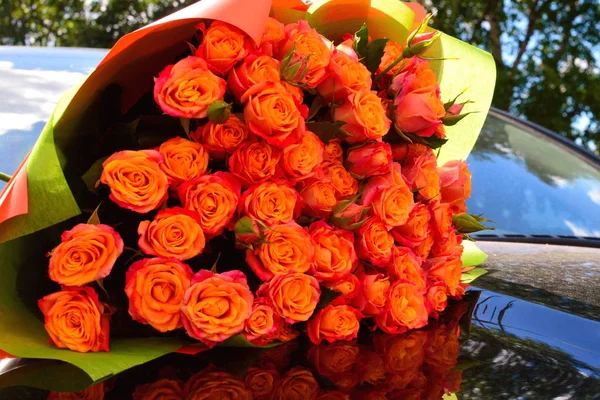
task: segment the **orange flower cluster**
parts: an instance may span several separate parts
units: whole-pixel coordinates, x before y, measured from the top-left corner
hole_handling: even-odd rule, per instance
[[[356,339],[362,320],[368,318],[385,333],[398,333],[422,327],[446,307],[448,297],[461,298],[462,238],[453,227],[452,215],[466,212],[465,200],[470,194],[470,174],[465,163],[457,160],[438,167],[432,148],[401,140],[390,129],[423,137],[444,137],[443,122],[446,112],[435,77],[427,62],[415,56],[394,63],[406,53],[401,45],[389,41],[377,73],[372,75],[350,40],[336,46],[303,21],[285,26],[271,17],[261,42],[256,44],[240,29],[220,21],[199,25],[200,41],[192,54],[163,68],[154,81],[153,98],[164,115],[182,120],[182,131],[153,149],[119,151],[106,158],[98,184],[115,204],[131,212],[122,226],[114,226],[130,238],[129,220],[135,221],[138,252],[116,272],[124,276],[130,316],[162,333],[183,328],[190,337],[211,346],[237,335],[257,344],[289,340],[299,334],[291,326],[305,321],[308,336],[314,343]],[[49,276],[65,288],[39,301],[53,344],[78,351],[108,350],[108,309],[88,284],[106,278],[125,247],[120,235],[108,225],[80,224],[63,235],[62,242],[51,252]],[[236,265],[214,265],[218,273],[206,261],[214,251],[214,243],[230,240],[225,252],[244,255]],[[324,288],[339,295],[335,300],[321,298]]]

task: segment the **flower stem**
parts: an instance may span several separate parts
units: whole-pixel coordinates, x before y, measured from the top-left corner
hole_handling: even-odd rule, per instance
[[[2,172],[0,172],[0,181],[9,182],[11,178],[11,176]]]
[[[405,58],[403,53],[399,57],[379,74],[375,77],[374,81],[374,85],[375,84],[386,74]]]

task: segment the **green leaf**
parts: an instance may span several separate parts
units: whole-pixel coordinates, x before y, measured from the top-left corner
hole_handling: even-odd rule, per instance
[[[85,173],[82,178],[86,186],[91,192],[96,193],[97,191],[96,184],[100,178],[103,169],[102,164],[109,157],[102,157],[94,162],[90,168]]]
[[[444,394],[442,398],[444,400],[458,400],[458,398],[456,394],[454,393],[450,393],[448,394]]]
[[[311,104],[308,115],[306,121],[309,121],[314,118],[319,111],[324,107],[327,105],[320,96],[316,96]]]
[[[263,346],[258,346],[248,341],[242,334],[240,334],[233,336],[223,342],[216,345],[220,347],[255,348],[271,348],[276,347],[282,344],[282,342],[276,341]]]
[[[462,258],[463,266],[466,267],[475,266],[483,263],[487,259],[487,255],[483,251],[479,249],[475,243],[471,242],[463,242],[462,244],[464,248]]]
[[[348,135],[343,131],[342,126],[346,123],[342,121],[330,122],[322,121],[324,122],[306,122],[306,129],[314,133],[325,143],[327,143],[331,140],[336,138],[341,135]]]
[[[188,118],[180,118],[180,122],[183,129],[187,136],[189,137],[190,131],[190,119]]]
[[[94,224],[94,225],[102,223],[100,221],[100,219],[98,213],[101,203],[95,208],[95,209],[90,217],[87,222],[89,224]]]
[[[478,215],[474,215],[466,213],[465,214],[455,215],[453,217],[453,224],[456,228],[458,233],[465,234],[473,233],[485,230],[494,230],[495,228],[486,226],[481,223],[489,221],[489,220]]]
[[[315,313],[324,308],[328,305],[334,300],[342,294],[340,293],[332,290],[325,287],[321,287],[321,295],[318,303],[315,309]]]
[[[192,56],[196,54],[197,49],[193,44],[188,41],[186,41],[186,45],[187,44]]]
[[[368,39],[368,28],[366,24],[363,24],[361,28],[355,33],[353,41],[353,48],[358,55],[359,59],[367,57]]]
[[[386,38],[374,39],[369,45],[366,56],[364,60],[364,64],[371,73],[375,73],[381,62],[384,52],[385,47],[389,39]]]
[[[46,390],[60,392],[71,392],[83,390],[95,383],[84,371],[68,363],[54,360],[31,360],[27,364],[0,375],[0,389],[9,387],[20,386],[26,386]]]
[[[17,279],[27,279],[27,287],[35,293],[35,286],[39,285],[25,269],[40,264],[51,245],[48,232],[45,230],[0,244],[0,311],[0,349],[19,357],[55,360],[61,360],[82,369],[94,382],[174,351],[186,344],[177,338],[110,338],[110,352],[80,353],[56,348],[48,343],[48,336],[44,328],[43,320],[38,312],[34,309],[36,298],[27,298],[20,291]]]
[[[479,267],[475,268],[463,273],[461,276],[461,282],[470,284],[471,283],[475,280],[481,276],[482,276],[488,272],[488,271],[483,268]]]
[[[453,126],[455,125],[467,116],[471,114],[475,114],[479,112],[477,111],[472,111],[470,112],[457,115],[448,116],[443,118],[442,121],[445,126]]]
[[[446,139],[440,138],[436,136],[426,137],[422,137],[417,135],[413,133],[405,133],[396,128],[396,131],[400,137],[407,141],[411,143],[418,143],[423,144],[433,149],[437,149],[441,147],[449,141]]]

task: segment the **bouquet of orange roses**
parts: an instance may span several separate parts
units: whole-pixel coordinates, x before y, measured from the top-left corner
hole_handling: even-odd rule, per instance
[[[470,195],[470,174],[464,160],[476,138],[491,100],[494,70],[488,55],[428,27],[430,16],[414,3],[334,0],[308,6],[296,1],[203,1],[123,38],[72,98],[61,103],[38,143],[2,196],[0,239],[0,265],[6,291],[1,295],[0,348],[21,357],[60,359],[78,365],[95,380],[172,351],[196,352],[216,346],[274,346],[306,333],[314,344],[355,339],[361,327],[396,334],[423,327],[445,309],[448,298],[460,299],[466,285],[461,275],[486,257],[473,246],[463,246],[464,234],[484,228],[481,217],[467,214],[465,201]],[[472,79],[492,76],[484,88],[469,86]]]

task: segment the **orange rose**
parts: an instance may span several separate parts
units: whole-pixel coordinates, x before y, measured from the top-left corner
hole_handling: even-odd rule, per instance
[[[390,261],[394,244],[392,236],[378,217],[373,217],[368,220],[359,228],[356,243],[357,254],[360,259],[368,262],[374,266],[379,267],[384,267]]]
[[[460,347],[459,337],[460,331],[455,324],[459,321],[457,320],[448,325],[440,325],[431,331],[425,350],[425,362],[428,368],[435,372],[440,372],[449,373],[448,369],[453,369],[457,363]]]
[[[48,396],[47,400],[103,400],[105,397],[105,386],[104,382],[100,382],[81,391],[73,392],[50,392]]]
[[[334,161],[343,162],[343,154],[344,152],[341,146],[341,139],[332,139],[325,145],[324,162],[330,162]]]
[[[229,73],[227,82],[230,89],[239,103],[242,97],[248,89],[257,84],[263,82],[273,82],[275,83],[280,81],[279,65],[279,61],[265,55],[251,55],[245,58],[241,65],[235,68]]]
[[[453,230],[449,232],[448,238],[436,238],[433,243],[431,250],[431,255],[434,257],[441,257],[446,256],[457,257],[461,257],[463,252],[462,239],[463,239],[462,235],[457,235]]]
[[[266,143],[262,142],[256,143],[246,143],[237,149],[229,159],[229,168],[231,172],[239,178],[245,188],[268,180],[275,174],[280,158],[280,152]]]
[[[446,287],[449,296],[455,298],[461,298],[465,288],[460,281],[462,273],[462,262],[460,258],[453,256],[449,257],[441,257],[433,258],[428,260],[429,266],[427,270],[428,278],[437,281],[443,282]]]
[[[253,303],[253,296],[247,284],[246,276],[241,272],[234,270],[218,274],[205,270],[200,270],[193,278],[190,286],[185,293],[181,309],[183,325],[189,336],[201,341],[210,347],[214,346],[217,342],[221,342],[243,331],[245,322],[250,316]]]
[[[288,223],[293,221],[300,214],[301,208],[301,200],[298,193],[294,189],[283,183],[266,182],[252,187],[245,191],[240,202],[240,214],[247,214],[250,218],[262,221],[265,224],[270,226]]]
[[[447,296],[445,286],[442,282],[437,282],[429,286],[426,296],[426,304],[427,308],[431,315],[437,317],[440,312],[444,311],[447,306]]]
[[[390,286],[390,282],[389,278],[383,274],[364,274],[358,278],[361,279],[362,294],[354,302],[365,316],[374,316],[379,314],[384,311],[384,309]]]
[[[305,131],[305,123],[293,97],[282,84],[270,82],[263,82],[250,87],[242,97],[241,101],[246,104],[244,110],[244,117],[250,132],[262,138],[270,144],[278,148],[283,148],[300,140]]]
[[[195,55],[204,59],[207,63],[210,70],[216,74],[224,77],[235,64],[246,57],[252,46],[250,38],[241,30],[229,24],[220,21],[216,21],[211,23],[208,29],[202,23],[200,27],[203,34],[203,40]]]
[[[93,281],[99,280],[109,275],[117,259],[122,253],[124,245],[121,237],[112,227],[101,224],[94,225],[90,224],[79,224],[70,230],[63,233],[61,237],[61,243],[50,252],[49,271],[49,278],[62,285],[69,286],[82,286]]]
[[[294,222],[289,222],[265,231],[263,242],[257,246],[255,250],[248,249],[246,252],[246,261],[259,278],[266,281],[278,274],[284,274],[291,271],[301,273],[307,272],[314,261],[314,245],[310,236],[306,230]]]
[[[359,143],[370,140],[381,141],[383,136],[387,134],[391,126],[391,122],[387,115],[381,99],[376,92],[364,89],[348,96],[347,100],[342,106],[334,108],[334,120],[346,122],[341,129],[348,135],[343,138],[347,143]]]
[[[209,105],[218,100],[223,100],[226,90],[226,81],[218,77],[211,72],[206,62],[203,58],[190,56],[181,60],[174,65],[170,65],[161,71],[154,85],[154,99],[164,113],[174,117],[189,118],[206,118]]]
[[[285,39],[285,35],[284,26],[282,23],[271,17],[268,17],[265,26],[265,30],[261,39],[260,46],[260,52],[265,54],[269,56],[273,56],[274,52],[274,47],[277,48],[280,42]]]
[[[356,178],[361,180],[372,176],[385,174],[389,172],[392,161],[392,157],[391,148],[389,143],[376,142],[374,143],[368,143],[363,145],[349,148],[345,164],[352,175]]]
[[[393,334],[402,333],[407,330],[421,328],[427,324],[428,314],[425,304],[424,297],[419,288],[411,283],[401,281],[397,281],[389,289],[385,311],[376,316],[376,322],[379,328],[385,332]]]
[[[307,60],[307,64],[305,68],[305,74],[297,83],[305,86],[308,88],[314,88],[326,78],[327,74],[327,68],[330,62],[333,46],[330,41],[311,28],[305,20],[301,20],[296,24],[290,24],[285,27],[287,39],[288,40],[284,41],[279,53],[280,59],[289,56],[294,59]],[[288,53],[293,51],[293,55]]]
[[[248,341],[252,341],[262,336],[267,335],[277,330],[279,326],[279,316],[274,312],[271,301],[263,297],[255,298],[250,316],[245,323],[243,334]]]
[[[468,164],[463,161],[455,160],[457,161],[450,161],[445,164],[438,171],[440,177],[441,195],[441,201],[444,203],[449,203],[453,214],[461,214],[467,212],[466,199],[470,197],[471,193],[471,173],[468,168]]]
[[[376,72],[376,76],[380,74],[386,69],[396,60],[402,55],[404,49],[405,48],[398,43],[390,40],[386,44],[384,49],[384,53],[379,66]],[[383,83],[387,81],[388,83],[394,75],[402,68],[402,62],[400,62],[387,72]]]
[[[44,316],[44,326],[50,338],[50,343],[59,348],[66,348],[70,350],[83,353],[88,352],[109,351],[109,316],[107,307],[99,301],[97,293],[91,287],[64,287],[62,291],[49,294],[38,301],[38,306]]]
[[[342,294],[343,295],[337,298],[344,301],[353,299],[360,294],[361,288],[359,279],[354,274],[350,274],[345,277],[335,281],[324,282],[324,284],[327,288]]]
[[[159,257],[150,259],[144,259],[134,262],[129,268],[126,274],[125,292],[129,300],[129,313],[133,319],[139,322],[150,325],[155,329],[161,332],[171,331],[182,326],[180,319],[180,308],[185,291],[189,288],[193,273],[189,266],[174,259]]]
[[[438,240],[445,240],[449,238],[451,233],[455,231],[452,221],[451,205],[447,203],[441,203],[438,201],[433,202],[429,203],[429,209],[431,214],[431,218],[434,237]]]
[[[299,192],[304,201],[305,206],[304,211],[309,217],[326,218],[330,216],[337,202],[335,188],[331,180],[324,177],[322,171],[319,174],[303,181]]]
[[[247,372],[245,378],[245,385],[251,392],[254,400],[270,400],[274,389],[279,379],[279,375],[277,371],[273,369],[263,369],[254,367],[250,367]]]
[[[398,64],[402,69],[395,75],[388,91],[391,96],[399,95],[403,96],[410,92],[420,89],[430,87],[437,87],[437,79],[435,74],[430,68],[429,61],[416,57],[411,57]]]
[[[307,359],[317,370],[318,374],[328,377],[350,374],[359,361],[359,355],[361,350],[357,342],[352,342],[339,341],[330,343],[324,343],[317,345],[310,345]]]
[[[324,145],[317,135],[306,130],[299,143],[289,145],[283,149],[283,155],[281,159],[281,167],[287,179],[292,180],[300,180],[309,177],[314,168],[322,164],[324,156]]]
[[[202,143],[205,148],[209,151],[211,157],[218,159],[224,159],[226,155],[232,153],[243,143],[248,139],[248,131],[245,123],[233,114],[231,114],[228,120],[222,124],[216,124],[210,121],[205,125],[190,134],[195,141]]]
[[[314,399],[321,388],[310,371],[302,367],[295,367],[286,373],[278,383],[273,393],[272,399],[277,400],[291,400]]]
[[[426,277],[421,265],[421,261],[409,248],[403,247],[395,247],[393,250],[391,263],[388,264],[387,269],[389,275],[397,279],[409,282],[415,285],[420,291],[425,292],[426,288]]]
[[[416,143],[406,143],[391,144],[393,160],[403,165],[407,163],[413,163],[415,159],[419,156],[424,153],[429,153],[433,154],[433,149],[425,145]]]
[[[428,201],[439,196],[440,192],[440,177],[437,170],[437,164],[436,157],[430,152],[425,152],[409,163],[404,163],[402,166],[402,172],[411,188],[416,191],[418,189],[418,197],[423,201]]]
[[[110,189],[110,199],[121,207],[140,213],[146,213],[158,208],[168,198],[168,176],[160,169],[160,165],[165,159],[160,152],[152,150],[131,151],[127,150],[115,153],[102,163],[103,170],[99,182],[108,185]]]
[[[257,293],[258,296],[266,296],[272,301],[275,311],[286,320],[290,324],[307,321],[312,315],[320,298],[320,288],[317,280],[313,277],[301,273],[289,272],[289,273],[275,275],[272,280],[261,285]]]
[[[350,49],[350,55],[340,50],[335,50],[328,67],[328,73],[327,77],[317,88],[318,94],[328,103],[340,103],[350,95],[364,89],[370,90],[372,85],[371,74],[365,66],[365,65],[358,61],[358,57],[354,51]]]
[[[224,399],[247,400],[252,400],[252,394],[245,386],[243,381],[239,378],[226,372],[219,372],[212,370],[210,367],[200,371],[191,377],[186,384],[184,390],[186,400],[203,400]]]
[[[159,146],[158,150],[164,157],[164,162],[160,164],[160,168],[171,178],[172,182],[178,185],[184,181],[193,179],[204,174],[208,165],[209,155],[202,145],[179,137],[168,140]]]
[[[406,223],[401,226],[393,228],[391,232],[396,242],[401,245],[413,249],[422,243],[430,233],[429,224],[430,226],[430,214],[426,205],[421,203],[417,203],[412,210]]]
[[[413,250],[417,256],[424,260],[427,259],[434,243],[434,239],[431,228],[428,229],[428,233],[424,240],[420,244],[413,248]],[[431,223],[430,226],[431,227]]]
[[[339,161],[333,161],[323,166],[325,172],[329,177],[336,191],[336,197],[339,199],[345,199],[355,195],[358,191],[358,182],[352,175]]]
[[[367,350],[361,353],[361,356],[358,362],[361,367],[362,377],[361,381],[366,382],[374,386],[380,386],[386,380],[386,372],[382,356],[373,351]]]
[[[179,187],[178,192],[179,198],[185,209],[191,210],[197,212],[200,217],[199,223],[204,233],[209,237],[213,237],[219,234],[231,223],[237,208],[241,190],[240,184],[232,174],[224,172],[217,172],[211,175],[205,175],[185,183]]]
[[[400,165],[396,163],[392,163],[391,172],[387,175],[372,177],[363,188],[362,203],[365,206],[371,206],[374,215],[378,216],[387,227],[391,228],[403,225],[407,222],[410,213],[414,205],[414,198],[412,192],[404,180],[400,172]]]
[[[132,400],[183,400],[184,398],[183,385],[181,381],[168,379],[161,379],[155,382],[137,386],[132,396]]]
[[[416,331],[401,335],[388,335],[390,334],[375,336],[374,345],[378,353],[383,355],[386,369],[389,373],[398,374],[407,373],[410,371],[416,371],[420,369],[424,360],[425,347],[427,342],[427,333],[422,331]]]
[[[187,260],[201,254],[205,246],[205,238],[200,223],[200,216],[194,212],[177,207],[159,211],[153,221],[141,221],[138,228],[138,233],[139,237],[138,244],[140,250],[146,254],[165,257],[172,257],[179,260]]]
[[[439,91],[436,87],[426,87],[415,90],[404,95],[397,96],[394,100],[394,121],[396,128],[402,132],[413,133],[419,136],[426,137],[430,137],[434,135],[442,138],[446,136],[439,129],[442,125],[442,119],[446,114],[443,102],[440,100]]]
[[[280,81],[281,84],[285,89],[293,98],[295,103],[299,109],[301,114],[303,118],[307,118],[309,110],[307,106],[303,104],[304,96],[304,91],[299,87],[291,84],[285,81]]]
[[[351,232],[333,228],[322,220],[310,224],[309,231],[314,243],[314,247],[315,259],[312,265],[312,274],[319,280],[329,281],[341,279],[350,274],[356,267],[358,260],[354,248],[354,236]]]
[[[330,304],[321,310],[308,322],[307,327],[308,336],[313,344],[320,344],[323,339],[331,343],[332,342],[342,340],[350,341],[356,339],[360,325],[359,322],[363,315],[355,308],[345,305],[334,306]]]

